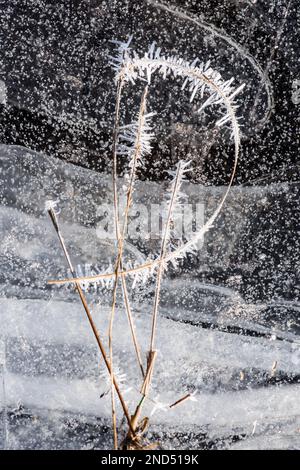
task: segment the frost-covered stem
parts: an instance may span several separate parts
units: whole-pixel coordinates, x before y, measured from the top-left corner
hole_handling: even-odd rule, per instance
[[[117,91],[115,118],[113,136],[113,187],[114,209],[115,225],[116,237],[119,245],[120,234],[119,213],[117,182],[117,151],[119,128],[120,105],[124,81],[122,79],[118,82]],[[118,449],[118,445],[117,428],[116,419],[115,402],[113,380],[113,354],[112,337],[113,321],[115,310],[117,283],[118,279],[115,278],[112,309],[109,328],[109,351],[110,359],[111,381],[111,394],[112,416],[114,443],[115,449]]]
[[[127,193],[127,198],[122,231],[122,235],[120,232],[118,214],[118,204],[117,199],[118,195],[117,190],[117,181],[116,162],[114,165],[114,198],[116,229],[118,240],[118,253],[115,268],[115,276],[113,290],[113,298],[109,329],[109,337],[110,351],[112,351],[112,342],[113,324],[115,313],[117,286],[120,270],[122,266],[122,261],[124,242],[127,226],[129,210],[131,204],[137,165],[137,163],[141,155],[141,144],[143,124],[146,107],[146,98],[148,89],[147,86],[142,96],[139,113],[137,134],[134,149],[133,161]],[[124,301],[130,326],[131,332],[139,366],[143,376],[144,374],[140,352],[140,350],[136,336],[135,329],[130,307],[126,283],[125,277],[122,275],[121,280],[122,284]],[[117,110],[119,110],[121,91],[121,89],[118,90],[117,106]],[[117,160],[116,150],[117,146],[114,146],[114,160]],[[117,128],[117,120],[119,116],[116,113],[116,121],[115,128]],[[117,141],[118,135],[116,132],[115,138]]]
[[[138,160],[141,156],[142,142],[141,143],[144,118],[146,107],[146,99],[148,90],[147,86],[143,93],[140,106],[137,132],[135,141],[133,158],[129,183],[127,193],[127,198],[123,224],[122,235],[120,234],[118,218],[117,189],[117,181],[116,162],[114,165],[114,189],[115,211],[116,231],[118,239],[118,252],[115,270],[115,276],[113,290],[113,298],[109,329],[109,338],[110,356],[112,362],[112,346],[113,324],[115,314],[116,298],[117,288],[120,268],[122,267],[122,261],[124,241],[127,228],[129,210],[131,204],[137,165]],[[128,296],[125,277],[121,275],[124,301],[128,316],[137,357],[142,374],[144,378],[144,371],[141,358],[140,351],[135,332]],[[135,430],[137,423],[137,416],[131,420],[131,427]],[[117,109],[119,109],[121,90],[119,90],[118,99],[117,98],[118,105]],[[116,145],[114,146],[114,160],[116,160]],[[115,135],[115,140],[118,140],[118,132]],[[117,122],[114,127],[117,128]],[[116,121],[118,117],[116,114]]]
[[[125,276],[121,276],[123,295],[124,302],[126,310],[128,313],[130,327],[134,345],[139,366],[141,371],[142,377],[144,377],[144,369],[142,364],[142,360],[139,346],[138,341],[136,337],[136,334],[133,320],[131,310],[127,289]]]
[[[113,378],[113,385],[116,391],[120,401],[123,411],[128,423],[128,424],[131,429],[131,420],[127,406],[124,400],[121,392],[115,377],[111,370],[110,363],[98,331],[94,322],[85,297],[79,282],[75,281],[75,286],[78,293],[94,335],[102,356],[109,373]],[[73,277],[75,278],[76,274],[72,263],[63,237],[59,228],[57,217],[55,212],[52,208],[48,212],[54,227],[57,234],[65,256],[70,270]]]
[[[161,282],[164,269],[163,263],[161,263],[158,269],[155,293],[155,297],[152,318],[152,325],[150,345],[147,364],[147,369],[141,391],[143,397],[137,406],[135,413],[133,416],[132,423],[133,429],[137,424],[138,420],[141,413],[145,398],[147,397],[153,374],[155,361],[157,353],[154,349],[154,345],[156,328],[158,311]],[[173,185],[171,197],[169,205],[168,214],[161,245],[160,258],[163,260],[169,238],[171,221],[174,208],[181,182],[182,171],[182,162],[179,162]]]
[[[113,182],[115,215],[116,235],[118,240],[118,244],[122,243],[123,245],[124,241],[128,218],[128,213],[133,187],[133,180],[130,191],[130,196],[126,198],[129,202],[126,207],[125,218],[123,225],[122,236],[121,240],[120,233],[120,226],[118,212],[118,200],[117,177],[117,147],[118,143],[119,123],[120,104],[123,85],[124,83],[122,79],[118,85],[117,97],[116,112],[114,139],[113,157],[114,163],[114,171]],[[137,356],[137,359],[143,375],[144,373],[140,354],[140,350],[137,339],[132,315],[128,297],[128,293],[126,283],[126,279],[123,275],[122,280],[122,286],[125,306],[131,331],[133,341]],[[147,99],[144,93],[142,101]]]
[[[152,317],[152,324],[150,344],[146,378],[143,385],[143,391],[145,398],[147,395],[150,387],[153,374],[156,355],[156,351],[154,349],[156,329],[159,303],[160,297],[161,284],[164,268],[164,263],[160,263],[158,267],[155,292],[155,296]],[[179,189],[180,189],[181,177],[181,162],[179,162],[173,186],[173,188],[169,205],[168,213],[161,245],[160,259],[164,259],[170,233],[170,229],[174,207]],[[141,412],[141,407],[143,402],[142,400],[137,410],[137,414]]]
[[[124,240],[127,228],[128,216],[129,210],[131,203],[135,177],[136,172],[137,162],[141,154],[141,147],[142,127],[146,106],[147,86],[143,94],[141,102],[139,116],[138,131],[135,144],[133,165],[131,171],[130,181],[127,193],[127,201],[123,225],[122,234],[120,232],[117,179],[117,150],[119,130],[119,119],[121,98],[124,81],[121,79],[118,84],[116,109],[113,144],[113,183],[114,201],[115,223],[116,234],[118,242],[118,251],[117,260],[115,268],[115,276],[113,290],[113,296],[112,305],[109,328],[109,344],[111,367],[113,372],[113,323],[115,314],[117,290],[119,272],[122,267],[122,260]],[[121,278],[123,295],[125,307],[129,323],[134,346],[136,352],[137,360],[143,377],[144,371],[141,358],[140,349],[136,335],[133,319],[130,306],[126,283],[126,279],[123,275]],[[113,387],[111,387],[112,393],[112,406],[113,424],[115,419],[114,406],[114,394]],[[114,423],[114,439],[116,442],[116,427]]]
[[[116,237],[119,243],[120,235],[120,229],[119,214],[118,199],[117,176],[117,151],[118,143],[119,127],[120,111],[120,107],[123,85],[124,87],[124,80],[120,79],[117,86],[116,108],[115,113],[115,118],[113,134],[113,184],[114,211]]]
[[[174,408],[179,405],[186,401],[187,400],[191,398],[191,393],[189,393],[179,399],[175,401],[175,402],[170,405],[169,406],[170,409]]]
[[[169,239],[170,229],[174,207],[178,192],[180,187],[181,179],[181,170],[182,162],[179,162],[175,178],[171,197],[168,210],[168,214],[163,236],[161,246],[160,259],[164,259],[166,254],[167,244]],[[155,338],[158,312],[158,309],[160,298],[161,283],[164,269],[164,263],[160,263],[158,267],[154,303],[152,317],[152,325],[150,345],[149,349],[150,353],[154,351]]]
[[[132,424],[133,429],[136,429],[142,410],[145,401],[148,397],[148,392],[151,382],[153,371],[155,361],[157,353],[157,351],[150,351],[148,357],[147,365],[147,369],[142,386],[141,391],[142,397],[137,406],[134,414],[132,417],[131,426]]]
[[[144,375],[144,371],[141,357],[140,348],[136,334],[136,332],[130,304],[129,299],[126,281],[126,277],[121,275],[122,290],[124,303],[130,328],[131,333],[138,364],[142,374],[143,377]],[[120,269],[122,270],[122,261],[121,259],[120,267],[118,274],[118,278],[120,275]]]
[[[135,180],[138,161],[141,158],[142,140],[143,124],[145,116],[146,110],[146,102],[148,91],[148,86],[146,86],[142,96],[141,101],[139,112],[138,121],[138,125],[135,144],[134,147],[134,153],[133,157],[129,183],[128,185],[126,206],[125,208],[123,228],[122,239],[122,244],[124,240],[127,228],[129,210],[132,202],[132,196],[134,189],[134,184]]]
[[[196,233],[192,239],[167,254],[162,258],[160,257],[133,268],[120,271],[118,275],[134,275],[140,272],[150,270],[184,256],[190,249],[194,247],[203,236],[205,232],[209,230],[222,209],[233,182],[236,171],[239,153],[240,138],[239,127],[235,113],[235,108],[233,104],[233,99],[242,87],[234,91],[230,87],[230,81],[226,83],[218,83],[219,78],[213,78],[208,76],[210,72],[206,72],[179,61],[169,60],[164,58],[152,59],[146,57],[142,58],[134,57],[130,63],[124,62],[118,71],[118,80],[123,82],[126,78],[126,74],[130,76],[136,69],[141,72],[146,69],[149,73],[148,81],[151,77],[151,67],[163,67],[163,70],[171,70],[175,73],[193,80],[197,80],[210,88],[214,94],[218,95],[219,101],[223,103],[227,110],[227,115],[219,121],[220,125],[230,119],[234,138],[235,150],[234,164],[229,183],[227,188],[218,206],[212,215],[200,230]],[[94,276],[77,278],[77,280],[96,281],[102,279],[108,279],[114,277],[116,273],[105,273]],[[71,278],[59,281],[49,281],[53,284],[61,284],[75,282]],[[134,82],[134,77],[130,80]],[[196,89],[195,85],[193,96]]]
[[[195,245],[203,236],[205,232],[209,230],[220,213],[230,191],[236,172],[239,155],[239,145],[240,141],[239,132],[239,127],[235,115],[234,110],[232,110],[232,124],[235,129],[234,137],[235,151],[234,163],[229,183],[227,188],[219,204],[214,212],[208,220],[195,236],[191,240],[177,248],[177,249],[170,252],[163,258],[158,258],[132,268],[124,270],[119,272],[119,275],[133,275],[146,270],[150,270],[150,269],[177,258],[191,246]],[[47,282],[50,284],[58,284],[56,285],[74,283],[80,281],[89,281],[94,282],[101,279],[108,279],[113,277],[115,273],[105,273],[92,276],[78,277],[74,279],[51,280]]]
[[[135,183],[137,165],[138,161],[141,156],[141,144],[143,124],[146,108],[146,102],[148,91],[148,87],[146,86],[141,99],[138,121],[138,127],[131,170],[130,178],[127,191],[127,198],[124,216],[122,235],[119,246],[119,263],[117,276],[119,275],[119,271],[122,266],[123,246],[127,228],[129,211],[132,201],[132,196],[134,189],[134,181]],[[133,319],[131,311],[127,289],[125,276],[121,276],[124,301],[128,317],[132,336],[137,358],[142,375],[144,378],[144,370],[141,357],[140,349],[136,335]]]

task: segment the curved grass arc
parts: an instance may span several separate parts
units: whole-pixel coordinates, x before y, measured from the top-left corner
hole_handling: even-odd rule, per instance
[[[125,61],[118,74],[118,80],[123,80],[126,75],[126,68],[132,71],[136,68],[140,69],[146,65],[157,67],[155,71],[162,65],[168,68],[182,77],[200,80],[206,84],[212,91],[220,96],[222,102],[225,106],[230,117],[234,139],[234,145],[235,149],[234,156],[234,162],[228,186],[219,204],[214,212],[201,229],[188,241],[169,253],[164,257],[155,259],[132,268],[118,271],[118,277],[123,277],[129,275],[134,275],[143,271],[156,269],[162,263],[167,263],[178,258],[182,258],[188,250],[194,247],[203,236],[211,227],[221,211],[230,191],[235,175],[239,156],[240,136],[239,125],[230,99],[215,82],[198,69],[177,64],[164,58],[152,59],[147,57],[141,58],[129,58],[129,63]],[[115,278],[117,272],[112,272],[90,276],[48,281],[49,284],[69,284],[83,281],[92,283],[106,279]]]

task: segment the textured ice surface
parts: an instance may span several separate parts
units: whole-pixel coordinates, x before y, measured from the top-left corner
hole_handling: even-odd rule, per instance
[[[103,366],[74,290],[47,286],[47,279],[69,276],[55,233],[44,211],[45,200],[59,200],[61,227],[78,273],[108,268],[115,255],[114,241],[97,237],[96,226],[105,214],[103,203],[112,202],[111,177],[61,162],[57,157],[109,173],[111,168],[111,137],[115,100],[114,73],[107,58],[113,51],[112,38],[124,40],[133,32],[133,48],[142,54],[154,40],[167,54],[207,61],[227,79],[234,76],[236,85],[246,83],[238,111],[242,126],[242,150],[234,187],[213,229],[206,236],[201,250],[163,281],[159,323],[159,354],[151,398],[165,405],[191,391],[198,400],[186,402],[171,412],[158,407],[151,418],[150,434],[166,448],[299,448],[299,336],[300,286],[298,133],[299,119],[298,0],[267,1],[241,0],[142,0],[48,1],[44,0],[0,3],[0,141],[46,152],[51,158],[20,147],[0,146],[0,446],[11,448],[111,448],[108,386]],[[164,173],[181,158],[194,160],[193,180],[199,185],[187,184],[184,188],[190,202],[200,204],[206,220],[215,208],[225,188],[219,186],[227,183],[232,161],[232,150],[225,133],[216,129],[212,113],[198,114],[178,81],[160,83],[156,77],[149,102],[149,111],[156,111],[154,149],[143,174],[146,180],[137,185],[135,199],[142,204],[157,204],[164,199],[167,186]],[[121,372],[126,372],[127,400],[138,400],[138,381],[124,311],[118,308],[116,322],[116,360]],[[132,303],[140,339],[149,332],[153,284],[149,284],[136,290]],[[106,336],[111,294],[103,288],[87,295],[100,331]],[[159,241],[140,238],[126,240],[125,257],[142,263],[150,251],[158,252]],[[121,120],[131,122],[141,88],[130,87],[126,92]],[[129,225],[134,228],[138,213],[133,213]],[[146,412],[151,413],[155,404],[149,401]],[[144,353],[149,346],[142,341]]]
[[[181,267],[181,272],[164,280],[157,339],[158,357],[151,397],[162,405],[173,403],[187,392],[194,392],[197,401],[188,401],[172,410],[157,407],[149,399],[144,412],[152,414],[150,435],[161,441],[164,448],[300,448],[300,407],[298,398],[300,370],[299,333],[299,288],[297,274],[299,252],[297,237],[297,206],[298,184],[285,184],[234,188],[222,215],[206,238],[199,256]],[[1,443],[7,448],[107,448],[111,447],[109,394],[105,371],[83,311],[72,289],[46,286],[48,278],[69,276],[54,231],[44,211],[45,199],[59,199],[61,226],[75,264],[95,263],[101,266],[115,253],[114,242],[99,240],[96,235],[97,206],[111,197],[110,178],[18,147],[1,146],[1,185],[0,304],[1,324],[0,361]],[[132,409],[139,396],[140,379],[137,370],[125,312],[118,307],[115,324],[115,363],[126,378],[122,386]],[[151,321],[151,299],[153,288],[151,284],[132,300],[138,336],[146,354]],[[205,203],[205,219],[219,199],[223,189],[186,185],[186,193]],[[107,334],[110,295],[100,290],[91,308],[99,331]],[[139,202],[150,198],[157,203],[162,196],[162,186],[154,183],[139,183],[135,194]],[[138,244],[126,244],[128,256],[142,261],[145,257],[146,241]]]

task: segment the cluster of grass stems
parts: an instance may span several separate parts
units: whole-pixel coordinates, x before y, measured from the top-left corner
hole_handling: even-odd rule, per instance
[[[49,207],[49,214],[57,234],[72,277],[68,279],[48,281],[52,284],[73,284],[77,292],[84,309],[109,375],[111,384],[111,407],[114,449],[154,449],[156,444],[147,442],[143,436],[148,424],[148,418],[142,416],[145,399],[149,398],[156,357],[156,333],[162,278],[170,262],[176,265],[176,261],[183,258],[186,254],[193,251],[198,241],[212,225],[220,212],[230,190],[236,170],[240,142],[239,127],[235,113],[236,106],[232,102],[239,89],[232,92],[231,81],[222,82],[220,75],[207,66],[195,67],[196,61],[190,64],[174,57],[162,57],[153,44],[143,57],[129,53],[129,42],[125,44],[118,42],[119,56],[112,62],[117,71],[116,80],[117,84],[115,118],[112,149],[113,159],[113,190],[115,229],[117,244],[117,253],[113,272],[93,276],[77,277],[58,223],[58,217],[54,207]],[[149,134],[147,140],[147,101],[152,74],[158,71],[165,78],[172,72],[175,77],[179,76],[184,78],[183,90],[189,84],[192,102],[198,91],[203,96],[205,90],[209,91],[210,95],[205,105],[221,103],[227,113],[218,121],[217,125],[223,125],[229,122],[234,139],[235,151],[234,165],[228,186],[221,200],[213,214],[199,231],[191,239],[173,250],[168,249],[174,210],[180,193],[181,182],[186,172],[190,170],[186,162],[179,162],[172,184],[168,206],[168,213],[163,232],[159,256],[139,266],[126,268],[124,261],[124,243],[127,231],[129,214],[132,203],[137,171],[142,159],[149,151]],[[114,341],[114,322],[116,310],[117,294],[120,284],[138,367],[141,377],[141,398],[132,414],[128,408],[114,372],[113,349]],[[121,128],[120,123],[120,113],[122,94],[125,84],[144,78],[147,82],[141,97],[137,121],[134,127],[133,146],[130,153],[130,170],[127,182],[126,205],[122,221],[119,214],[118,178],[117,174],[118,152]],[[152,274],[156,279],[152,316],[152,322],[147,356],[143,362],[140,345],[137,337],[127,284],[127,278],[144,272]],[[109,320],[108,351],[106,351],[102,338],[95,324],[82,286],[82,282],[98,282],[104,279],[113,279],[111,311]],[[116,408],[116,395],[120,402],[128,427],[126,438],[119,442]],[[187,394],[170,405],[171,409],[191,397]]]

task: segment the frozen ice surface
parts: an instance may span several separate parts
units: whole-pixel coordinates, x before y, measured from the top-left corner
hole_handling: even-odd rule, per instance
[[[300,371],[299,328],[299,288],[297,274],[299,255],[296,234],[298,183],[234,187],[223,213],[205,239],[199,258],[181,267],[182,272],[165,278],[158,327],[158,356],[151,396],[162,408],[149,400],[144,411],[151,415],[150,435],[161,441],[163,448],[300,448],[300,424],[299,383]],[[105,371],[83,311],[72,289],[51,287],[46,283],[49,278],[69,276],[53,229],[44,210],[46,199],[59,200],[61,226],[75,264],[93,263],[101,266],[116,254],[113,240],[99,240],[96,234],[97,206],[111,198],[110,177],[43,156],[20,147],[0,146],[0,179],[1,206],[0,283],[1,344],[0,359],[1,446],[8,448],[107,448],[111,447],[109,394]],[[115,362],[121,373],[127,373],[122,388],[131,407],[137,402],[140,382],[124,310],[118,307],[115,324]],[[132,299],[137,332],[145,355],[149,344],[142,340],[150,335],[152,285]],[[184,191],[205,203],[205,214],[209,214],[219,199],[222,189],[187,184]],[[91,307],[98,329],[105,334],[108,326],[110,296],[100,291]],[[136,198],[142,202],[148,197],[156,204],[162,196],[162,188],[154,183],[140,183],[136,190]],[[126,245],[128,256],[141,262],[146,256],[145,245],[132,242]],[[164,406],[172,403],[188,392],[195,393],[196,401],[190,400],[170,411]],[[288,224],[283,223],[282,213],[288,214]]]
[[[175,427],[179,433],[182,423],[186,428],[207,429],[211,432],[229,434],[238,428],[240,434],[252,436],[253,427],[256,422],[259,428],[269,425],[278,426],[283,422],[293,423],[296,431],[299,413],[299,385],[288,383],[287,377],[299,377],[300,369],[299,343],[241,336],[215,331],[211,331],[161,318],[159,324],[158,343],[160,347],[153,389],[154,396],[159,395],[159,402],[171,404],[187,390],[197,392],[197,402],[187,402],[176,409],[153,414],[152,421],[156,426],[162,426],[166,435],[169,426]],[[6,386],[7,406],[11,409],[17,408],[19,403],[38,414],[37,409],[72,413],[80,416],[84,415],[87,422],[95,416],[109,420],[109,395],[99,399],[108,386],[98,375],[103,368],[80,305],[61,301],[25,300],[2,299],[1,304],[3,334],[6,339]],[[127,374],[125,388],[129,385],[134,388],[125,395],[131,404],[137,401],[139,379],[136,375],[133,351],[127,331],[125,313],[118,310],[115,331],[118,346],[115,350],[115,360],[121,370]],[[149,333],[150,317],[137,308],[136,317],[136,327],[140,338]],[[108,309],[99,307],[93,314],[100,332],[107,328]],[[277,380],[272,381],[272,365],[276,359],[278,365]],[[154,405],[149,402],[146,409],[150,413]],[[124,364],[124,351],[126,351],[126,364]],[[241,372],[245,378],[241,382]]]
[[[16,146],[0,145],[0,446],[7,448],[112,448],[106,375],[82,310],[72,288],[50,287],[46,280],[69,276],[56,235],[44,210],[46,200],[59,201],[61,227],[78,273],[108,269],[115,256],[115,243],[108,237],[98,239],[97,224],[106,217],[104,205],[112,202],[111,177],[66,163],[58,158],[110,173],[111,157],[110,145],[116,93],[108,57],[113,51],[112,38],[124,40],[133,32],[133,48],[142,54],[154,40],[166,53],[190,60],[208,61],[227,79],[234,76],[236,85],[246,84],[241,100],[242,152],[236,181],[224,208],[197,256],[189,258],[163,281],[159,321],[159,354],[151,397],[161,404],[151,418],[150,434],[166,448],[300,448],[299,397],[299,310],[300,285],[298,133],[299,116],[298,1],[188,0],[111,0],[72,2],[29,2],[21,0],[1,4],[0,142],[16,143],[45,152],[50,157]],[[231,150],[212,124],[213,115],[195,113],[194,104],[181,99],[181,82],[162,83],[155,79],[149,110],[157,111],[155,126],[155,146],[145,176],[161,183],[142,182],[136,185],[135,199],[145,205],[161,203],[168,184],[163,175],[179,158],[192,159],[196,165],[194,178],[199,184],[186,184],[184,188],[189,200],[201,204],[206,219],[214,210],[228,180]],[[130,407],[137,401],[139,384],[124,311],[118,308],[115,329],[117,366],[126,376],[125,386]],[[149,332],[153,285],[149,283],[135,291],[132,304],[140,340]],[[106,288],[87,294],[96,322],[106,336],[111,294]],[[126,259],[142,263],[150,251],[158,252],[159,242],[142,238],[125,242]],[[188,401],[171,411],[163,407],[188,392],[195,392],[197,401]],[[125,99],[132,111],[137,105],[136,88],[128,88]],[[151,413],[156,404],[148,402],[146,412]],[[121,117],[132,119],[124,109]],[[144,354],[149,346],[142,341]],[[129,223],[134,227],[135,215]]]

